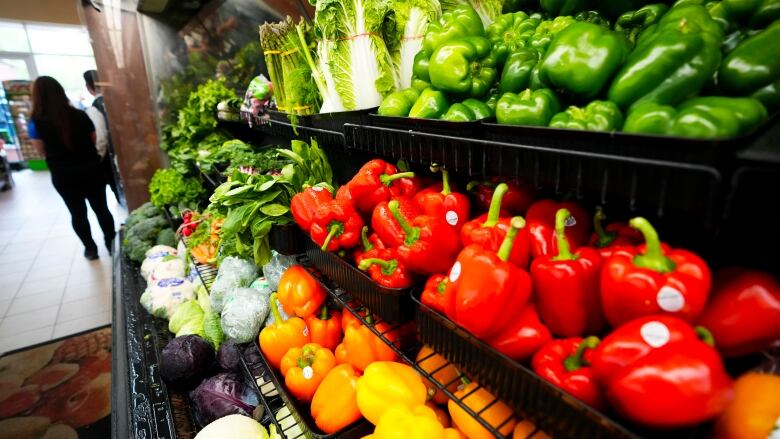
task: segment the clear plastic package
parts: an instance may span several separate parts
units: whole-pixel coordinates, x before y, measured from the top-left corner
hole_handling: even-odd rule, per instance
[[[269,304],[268,297],[264,295],[259,291],[251,288],[238,288],[228,293],[224,298],[221,320],[222,329],[226,337],[240,343],[245,343],[254,340],[257,336],[261,328],[261,324],[266,318],[269,312]]]
[[[283,273],[291,266],[298,264],[297,259],[293,256],[288,256],[282,255],[274,251],[271,259],[268,264],[264,265],[262,270],[271,290],[274,291],[278,288],[279,281]]]

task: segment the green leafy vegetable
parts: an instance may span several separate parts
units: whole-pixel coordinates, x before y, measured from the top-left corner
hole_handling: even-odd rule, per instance
[[[186,177],[176,170],[171,168],[164,168],[156,171],[149,185],[149,190],[152,204],[159,208],[171,206],[178,208],[187,207],[196,209],[199,202],[205,191],[198,179],[190,177]]]

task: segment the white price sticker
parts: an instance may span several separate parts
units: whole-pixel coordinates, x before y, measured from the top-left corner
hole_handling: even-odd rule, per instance
[[[302,333],[304,336],[308,336],[309,334],[309,330],[307,326],[305,326],[302,332]]]
[[[446,222],[452,226],[456,226],[458,223],[459,219],[458,214],[454,211],[450,211],[452,210],[446,212],[445,216]]]
[[[461,274],[461,263],[457,260],[452,267],[450,271],[450,275],[449,278],[450,282],[456,282],[459,278]]]
[[[685,298],[679,290],[669,286],[663,286],[658,292],[656,298],[656,302],[661,309],[667,312],[677,312],[683,309],[685,305]]]
[[[576,225],[577,224],[576,219],[572,216],[568,216],[565,221],[565,227],[572,227]]]
[[[312,378],[314,374],[313,370],[311,366],[307,366],[303,368],[302,372],[305,379],[310,379]]]
[[[642,338],[648,345],[654,348],[660,348],[669,342],[670,338],[670,332],[667,326],[660,322],[654,321],[646,323],[641,327],[640,332]]]

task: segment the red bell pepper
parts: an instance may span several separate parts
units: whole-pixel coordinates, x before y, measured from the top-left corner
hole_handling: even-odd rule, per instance
[[[404,244],[405,236],[404,231],[388,207],[388,202],[382,202],[377,205],[372,213],[371,222],[372,228],[380,240],[388,247],[397,247]],[[411,222],[414,218],[422,213],[418,206],[411,199],[405,198],[398,199],[399,211],[406,220]]]
[[[594,377],[590,365],[594,350],[599,343],[599,338],[591,336],[584,339],[577,337],[551,341],[543,346],[533,357],[531,364],[533,369],[539,376],[592,407],[599,409],[604,408],[604,397]]]
[[[432,309],[442,314],[446,314],[446,309],[449,307],[448,302],[452,295],[447,293],[447,286],[448,280],[447,276],[440,274],[435,274],[428,279],[421,296],[421,302]]]
[[[531,273],[540,316],[554,335],[564,337],[574,337],[597,333],[603,328],[605,321],[601,304],[599,282],[602,264],[601,256],[594,249],[582,247],[572,254],[566,236],[565,223],[570,217],[570,212],[565,208],[559,210],[556,215],[556,224],[557,254],[537,257],[531,264]]]
[[[455,230],[442,220],[428,215],[418,215],[410,222],[401,213],[399,200],[393,199],[388,204],[388,208],[404,232],[404,243],[396,248],[398,258],[410,271],[423,275],[427,275],[444,272],[450,268],[455,259],[460,248],[460,243]]]
[[[322,250],[335,252],[341,249],[349,249],[359,244],[361,230],[363,226],[363,220],[349,202],[341,200],[332,200],[320,206],[316,213],[310,229],[311,238],[316,243],[321,246]]]
[[[740,356],[760,351],[767,348],[780,338],[780,282],[776,277],[761,271],[736,268],[729,268],[717,277],[713,296],[696,322],[711,331],[716,342],[716,348],[727,357]]]
[[[306,188],[301,192],[296,194],[291,198],[290,208],[292,215],[299,227],[306,232],[309,233],[313,221],[317,210],[321,205],[333,200],[333,196],[330,190],[321,184]]]
[[[669,313],[691,322],[701,313],[707,301],[711,285],[711,274],[707,265],[700,257],[689,251],[681,249],[671,249],[661,244],[657,232],[646,219],[639,217],[631,220],[630,225],[640,231],[645,239],[645,244],[631,251],[623,251],[617,252],[605,262],[601,277],[602,304],[608,322],[615,327],[635,318],[647,315]]]
[[[517,310],[522,309],[531,295],[531,279],[528,273],[508,261],[513,246],[519,230],[524,226],[524,220],[520,217],[515,217],[498,253],[483,249],[480,245],[472,244],[461,251],[455,263],[449,271],[449,285],[454,295],[452,309],[447,310],[449,318],[479,338],[487,338],[503,333],[515,319]]]
[[[602,224],[606,217],[601,206],[597,206],[593,221],[594,232],[590,240],[589,245],[597,249],[601,256],[605,259],[611,256],[616,249],[628,247],[633,247],[641,244],[643,239],[641,233],[627,224],[622,222],[612,222],[604,228]]]
[[[464,245],[477,244],[490,251],[498,251],[510,227],[512,217],[501,216],[502,206],[509,187],[504,183],[500,183],[495,189],[489,211],[473,220],[465,223],[461,232],[461,239]],[[525,227],[519,231],[509,259],[513,263],[520,268],[527,269],[529,260],[529,236],[528,231]]]
[[[406,172],[398,173],[395,166],[380,159],[375,159],[364,164],[354,177],[346,184],[346,190],[337,192],[337,199],[348,199],[353,203],[358,211],[365,214],[370,214],[376,205],[384,201],[388,201],[392,195],[390,187],[399,179],[410,178],[414,177],[414,172]],[[405,191],[405,189],[398,189],[399,193]]]
[[[571,248],[575,249],[587,243],[590,233],[590,218],[586,211],[578,204],[574,202],[566,201],[559,203],[552,200],[546,199],[535,202],[529,209],[526,217],[530,238],[530,251],[532,258],[551,254],[556,251],[557,241],[554,236],[555,228],[555,217],[558,210],[564,208],[568,209],[572,215],[567,225],[567,239]]]
[[[529,303],[521,308],[520,312],[510,312],[513,316],[512,320],[509,324],[501,333],[488,339],[487,342],[494,348],[509,357],[517,361],[524,361],[530,358],[543,346],[552,340],[552,336],[549,330],[540,320],[537,312],[536,307],[533,303]]]
[[[353,254],[356,266],[360,264],[361,260],[367,257],[375,257],[375,250],[386,248],[376,234],[368,235],[368,226],[363,226],[361,233],[361,247],[354,252]]]
[[[594,353],[592,359],[592,368],[597,381],[606,391],[606,395],[613,408],[632,421],[654,428],[676,428],[690,426],[712,419],[724,410],[733,396],[732,380],[725,371],[722,360],[715,349],[707,343],[699,339],[699,333],[709,342],[712,336],[700,327],[698,331],[679,318],[663,315],[654,315],[635,319],[618,328],[604,339]]]
[[[447,170],[439,167],[431,167],[432,171],[440,170],[442,174],[442,187],[431,186],[419,192],[414,196],[414,200],[424,214],[436,217],[442,219],[457,230],[460,230],[463,225],[469,218],[470,206],[469,198],[465,195],[457,192],[452,192],[449,180],[449,174]]]
[[[365,253],[358,264],[358,268],[363,271],[367,271],[372,279],[381,286],[388,288],[409,288],[413,283],[413,278],[405,266],[399,262],[397,254],[392,249],[374,249]]]
[[[488,211],[494,196],[494,189],[501,183],[507,184],[508,189],[503,202],[503,207],[510,215],[524,215],[527,211],[534,201],[534,190],[528,185],[518,181],[494,177],[486,181],[472,181],[467,186],[467,190],[475,193],[476,205],[480,211]]]

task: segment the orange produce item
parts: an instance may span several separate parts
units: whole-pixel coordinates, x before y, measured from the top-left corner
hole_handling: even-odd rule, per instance
[[[542,431],[537,429],[535,425],[531,421],[524,419],[516,424],[513,432],[512,439],[527,439],[533,433],[533,439],[550,439],[550,437]]]
[[[344,328],[344,337],[342,343],[336,348],[336,358],[339,363],[348,363],[352,365],[357,369],[363,371],[372,363],[378,361],[396,361],[398,358],[395,352],[381,339],[367,327],[356,320]],[[391,332],[387,332],[390,328],[387,324],[383,323],[374,324],[374,328],[381,333],[391,341],[395,341],[396,336]],[[368,316],[367,320],[372,320]]]
[[[321,382],[314,394],[311,405],[311,414],[317,426],[323,431],[329,434],[335,433],[362,418],[357,405],[356,390],[358,375],[354,368],[348,364],[340,364],[331,369]]]
[[[449,416],[445,410],[431,401],[429,401],[424,404],[428,407],[433,410],[436,415],[438,421],[444,428],[450,427],[451,423]]]
[[[278,309],[276,295],[275,293],[270,296],[270,305],[275,321],[272,325],[267,326],[260,332],[259,337],[260,348],[273,367],[279,368],[283,356],[292,348],[297,347],[301,347],[311,341],[309,331],[305,323],[301,318],[295,317],[290,317],[287,321],[283,321]]]
[[[766,439],[775,435],[780,428],[777,423],[780,418],[780,376],[755,372],[750,372],[737,379],[734,385],[735,398],[716,422],[715,435],[716,439]]]
[[[516,423],[513,410],[501,401],[493,402],[496,398],[484,388],[480,387],[476,382],[470,382],[454,395],[475,412],[480,414],[480,417],[497,429],[501,425],[499,432],[506,437],[511,434]],[[453,424],[466,436],[470,439],[491,439],[495,436],[451,399],[447,404]]]
[[[301,265],[296,265],[287,269],[280,278],[277,293],[279,300],[287,314],[305,318],[317,312],[325,301],[326,297],[326,293],[323,287]]]
[[[285,384],[289,391],[298,399],[305,402],[310,402],[320,383],[331,369],[336,366],[336,361],[332,352],[316,343],[309,343],[301,347],[293,347],[283,356],[280,366],[281,373],[285,378]]]
[[[336,310],[330,309],[324,304],[320,311],[307,317],[305,321],[310,332],[312,341],[332,351],[334,351],[342,339],[342,316],[340,312]]]
[[[447,389],[454,394],[461,382],[458,378],[460,374],[453,364],[449,362],[443,357],[435,352],[428,345],[424,345],[419,352],[416,358],[417,364],[437,381],[443,385],[450,383]],[[430,380],[426,378],[424,382],[428,390],[428,398],[439,404],[446,404],[449,398],[435,385]]]

